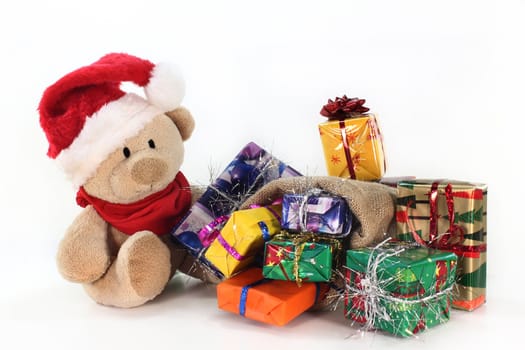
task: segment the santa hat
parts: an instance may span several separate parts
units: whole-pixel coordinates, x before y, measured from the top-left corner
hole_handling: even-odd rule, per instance
[[[111,53],[92,64],[81,68],[68,74],[46,89],[39,104],[40,122],[49,142],[48,156],[57,160],[76,186],[81,186],[96,170],[109,154],[124,145],[125,140],[137,135],[154,117],[177,108],[180,104],[184,95],[185,86],[179,71],[172,66],[164,64],[154,64],[147,60],[121,53]],[[120,88],[120,84],[125,81],[134,83],[144,88],[147,100],[133,93],[125,93]]]

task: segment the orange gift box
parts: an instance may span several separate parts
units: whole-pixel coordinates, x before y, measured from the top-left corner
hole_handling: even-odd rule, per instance
[[[273,325],[282,326],[288,323],[295,318],[314,305],[318,291],[318,285],[315,283],[303,283],[300,287],[294,282],[288,281],[264,279],[261,268],[252,268],[218,284],[217,289],[218,307],[223,310],[238,314],[250,319]]]

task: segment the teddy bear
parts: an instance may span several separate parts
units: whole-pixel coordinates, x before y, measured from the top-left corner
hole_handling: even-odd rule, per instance
[[[65,279],[82,284],[88,295],[99,304],[126,308],[139,306],[153,299],[162,292],[177,270],[204,280],[212,280],[213,276],[207,274],[182,247],[170,239],[170,231],[186,213],[197,195],[180,169],[184,158],[184,142],[191,136],[195,124],[191,113],[181,105],[185,86],[180,73],[172,64],[155,63],[124,53],[111,53],[88,65],[67,74],[46,89],[39,104],[40,123],[49,143],[47,155],[60,165],[77,190],[76,202],[83,208],[67,230],[59,245],[57,256],[58,269]],[[120,87],[122,82],[130,82],[144,89],[145,98],[137,94],[124,92]]]

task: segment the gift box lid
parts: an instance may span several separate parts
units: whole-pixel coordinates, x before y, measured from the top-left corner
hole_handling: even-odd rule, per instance
[[[400,182],[405,181],[411,181],[416,179],[416,177],[414,176],[393,176],[389,177],[384,177],[378,181],[380,183],[391,187],[396,188]]]
[[[421,179],[407,179],[399,181],[397,186],[410,189],[418,187],[423,187],[425,188],[432,185],[432,184],[437,183],[439,188],[445,187],[449,184],[453,186],[454,190],[470,190],[474,188],[478,188],[486,191],[488,185],[483,183],[477,182],[473,182],[457,180],[449,179],[433,179],[423,178]]]
[[[374,113],[369,113],[365,114],[358,114],[350,118],[350,117],[343,119],[344,121],[349,122],[353,124],[359,125],[369,123],[367,122],[371,119],[376,119],[377,115]],[[334,125],[337,126],[341,121],[337,119],[333,119],[331,120],[327,120],[320,123],[318,124],[319,128],[324,128],[322,127],[328,126],[333,127]]]

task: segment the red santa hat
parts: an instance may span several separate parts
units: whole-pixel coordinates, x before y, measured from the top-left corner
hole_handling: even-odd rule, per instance
[[[174,66],[165,64],[154,64],[147,60],[121,53],[111,53],[90,65],[81,68],[66,75],[45,90],[39,105],[40,123],[49,142],[48,156],[57,160],[76,186],[80,186],[93,175],[100,164],[114,151],[124,145],[125,140],[137,135],[154,117],[177,108],[180,104],[184,95],[185,86],[180,73]],[[121,82],[131,82],[144,88],[146,99],[132,93],[126,93],[120,89]]]

